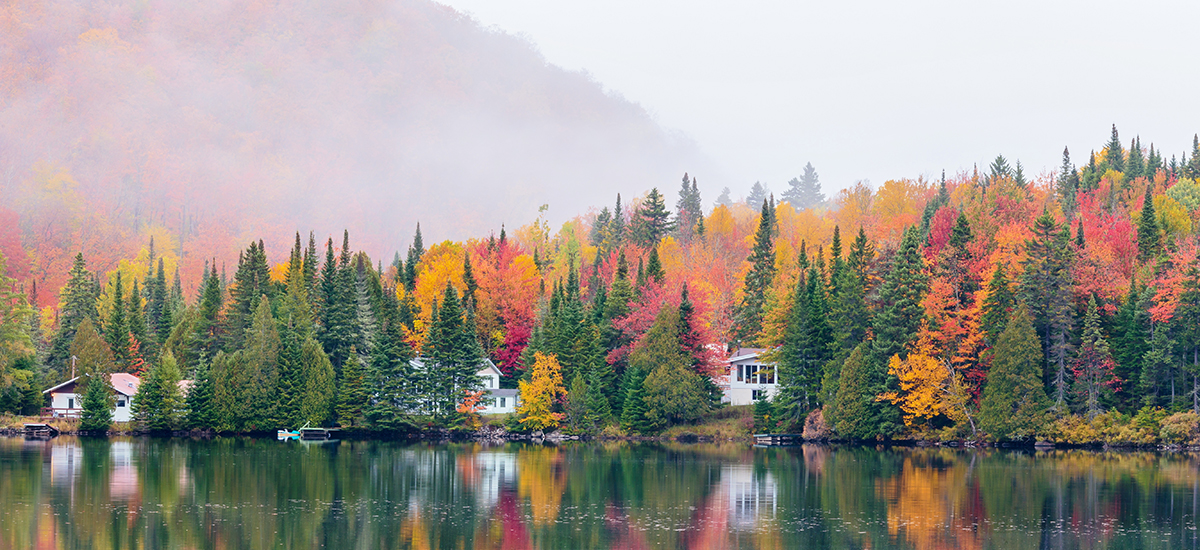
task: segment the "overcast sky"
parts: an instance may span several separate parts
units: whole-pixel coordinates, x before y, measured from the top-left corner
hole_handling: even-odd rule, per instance
[[[1080,165],[1089,149],[1102,147],[1114,122],[1126,144],[1135,134],[1174,154],[1190,150],[1192,135],[1200,130],[1200,96],[1198,86],[1200,2],[918,1],[804,1],[610,0],[603,2],[568,0],[439,0],[471,15],[484,25],[527,37],[553,65],[588,72],[608,89],[644,106],[665,127],[691,137],[719,168],[719,173],[697,174],[708,202],[727,183],[739,197],[758,179],[778,194],[808,161],[815,165],[827,194],[865,178],[877,186],[887,179],[969,170],[977,161],[982,169],[997,153],[1022,162],[1030,176],[1058,168],[1064,144]]]

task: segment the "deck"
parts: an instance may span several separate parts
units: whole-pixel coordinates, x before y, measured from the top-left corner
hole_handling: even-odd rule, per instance
[[[767,447],[786,446],[797,446],[803,443],[803,438],[801,434],[754,434],[755,445]]]

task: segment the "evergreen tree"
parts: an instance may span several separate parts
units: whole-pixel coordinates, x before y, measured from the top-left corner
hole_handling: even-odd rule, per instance
[[[689,183],[689,177],[685,172],[676,206],[676,228],[679,236],[684,242],[691,241],[698,220],[702,219],[703,209],[701,197],[694,177]]]
[[[1138,178],[1146,175],[1145,170],[1145,162],[1140,144],[1140,139],[1136,138],[1131,142],[1127,160],[1126,158],[1124,173],[1127,183],[1131,182]]]
[[[1164,168],[1163,160],[1160,154],[1151,143],[1145,169],[1146,177],[1152,181],[1154,180],[1158,172]]]
[[[658,284],[662,284],[665,277],[665,273],[662,266],[660,257],[656,246],[650,249],[649,255],[646,267],[645,275],[648,280],[653,280]]]
[[[1010,314],[1015,307],[1015,301],[1005,268],[1003,263],[998,263],[987,286],[986,296],[982,305],[982,313],[980,327],[985,333],[988,345],[995,346],[1007,325]]]
[[[623,406],[620,422],[621,428],[627,432],[637,434],[646,434],[653,433],[654,429],[647,416],[647,410],[643,385],[645,377],[637,366],[631,366],[625,373],[625,379],[622,387],[624,391]]]
[[[733,202],[731,196],[731,191],[729,187],[723,187],[721,192],[715,202],[715,206],[732,206]]]
[[[214,389],[209,367],[207,363],[201,363],[193,376],[193,382],[188,391],[185,400],[185,424],[192,429],[211,429],[217,427],[218,419],[214,401]]]
[[[652,428],[656,429],[679,423],[694,422],[711,408],[711,396],[702,383],[701,376],[692,370],[692,359],[684,349],[679,338],[679,320],[677,308],[663,306],[659,311],[652,326],[631,353],[629,359],[631,367],[647,374],[642,384],[646,418]]]
[[[87,270],[84,256],[80,253],[75,256],[73,265],[68,275],[68,280],[60,292],[59,327],[50,345],[50,351],[46,359],[46,366],[65,374],[70,372],[70,356],[69,349],[75,338],[78,327],[85,318],[95,324],[99,324],[99,316],[96,304],[98,292],[91,272]]]
[[[117,369],[122,372],[127,372],[129,368],[128,346],[129,328],[127,322],[127,309],[124,303],[122,278],[122,274],[118,271],[115,275],[111,288],[112,300],[112,310],[103,332],[112,352]]]
[[[760,182],[756,181],[752,187],[750,193],[746,198],[744,203],[752,208],[762,203],[767,201],[770,193],[768,189]]]
[[[1021,306],[1014,313],[995,348],[995,355],[982,396],[979,417],[981,429],[996,440],[1027,440],[1036,436],[1043,428],[1050,405],[1040,379],[1041,350],[1027,308]]]
[[[1080,179],[1079,192],[1088,192],[1097,189],[1103,174],[1101,167],[1096,164],[1096,154],[1093,149],[1089,157],[1089,163],[1081,170]]]
[[[1154,184],[1149,184],[1146,189],[1141,212],[1141,217],[1138,222],[1138,244],[1139,260],[1146,261],[1157,257],[1162,249],[1162,237],[1153,201]]]
[[[343,370],[337,395],[337,405],[336,409],[338,421],[341,426],[358,426],[363,424],[364,420],[363,410],[367,400],[367,391],[365,387],[364,372],[362,361],[357,354],[351,354]]]
[[[1124,172],[1125,168],[1124,157],[1124,153],[1115,124],[1112,127],[1112,131],[1110,140],[1106,146],[1104,162],[1107,168],[1120,172]]]
[[[271,300],[275,293],[274,286],[269,279],[269,268],[265,252],[261,242],[252,242],[244,252],[239,253],[238,267],[235,273],[233,285],[229,289],[230,300],[226,316],[228,329],[225,335],[227,340],[226,349],[235,350],[241,348],[245,337],[245,331],[249,326],[261,299]]]
[[[145,430],[152,431],[171,431],[178,425],[178,412],[184,404],[178,385],[181,377],[174,355],[168,349],[151,368],[139,385],[137,395],[133,401],[131,411],[135,422]]]
[[[305,423],[317,426],[327,425],[332,418],[335,400],[338,396],[334,371],[332,364],[319,343],[311,335],[301,343],[300,356],[300,367],[303,386],[299,388],[301,397],[299,401],[299,419]],[[344,371],[344,375],[360,375],[360,369]],[[346,411],[353,416],[354,410]],[[351,365],[358,362],[352,358]]]
[[[891,356],[902,352],[917,332],[924,317],[924,310],[921,303],[928,291],[928,277],[925,272],[916,229],[911,227],[906,229],[898,250],[893,258],[891,268],[880,289],[880,308],[874,320],[874,332],[876,337],[873,343],[873,353],[885,364]]]
[[[762,329],[762,312],[766,299],[766,294],[771,285],[775,273],[773,235],[773,213],[768,202],[763,200],[755,242],[748,259],[752,265],[744,280],[743,294],[736,312],[735,339],[739,341],[751,341],[757,338]]]
[[[1003,155],[998,155],[989,166],[990,172],[987,179],[991,185],[1002,179],[1012,178],[1013,174],[1012,169]]]
[[[428,398],[433,416],[443,418],[455,411],[455,406],[466,391],[477,391],[483,384],[476,374],[483,360],[483,352],[477,341],[473,328],[466,326],[458,293],[448,281],[437,317],[432,324],[426,348],[426,375],[431,392]]]
[[[793,178],[788,183],[789,188],[781,195],[782,200],[788,203],[798,210],[816,207],[825,201],[825,197],[821,190],[818,175],[810,162],[805,165],[803,175],[799,178]]]
[[[1193,146],[1190,158],[1187,162],[1185,170],[1187,177],[1194,179],[1200,179],[1200,134],[1194,134],[1193,142]]]
[[[868,344],[864,342],[855,347],[840,370],[838,389],[834,401],[828,409],[826,417],[837,433],[844,437],[854,439],[868,439],[873,437],[879,432],[874,421],[874,399],[877,394],[873,392],[872,375],[868,355],[870,353]]]
[[[223,303],[223,299],[220,281],[216,273],[215,266],[206,274],[202,286],[202,295],[194,328],[193,346],[188,355],[195,360],[195,364],[206,363],[212,360],[220,348],[219,344],[221,336],[221,321],[220,316]]]
[[[1077,205],[1077,200],[1076,196],[1080,186],[1080,179],[1075,167],[1071,162],[1068,148],[1064,146],[1063,157],[1063,163],[1059,174],[1057,178],[1057,191],[1062,202],[1064,212],[1070,217],[1075,212]]]
[[[1074,323],[1074,310],[1071,301],[1073,251],[1070,246],[1069,229],[1058,224],[1050,213],[1044,210],[1034,223],[1033,238],[1026,243],[1025,271],[1022,276],[1020,291],[1023,302],[1027,305],[1037,332],[1040,336],[1046,359],[1044,381],[1051,390],[1055,410],[1060,414],[1066,413],[1067,390],[1070,386],[1068,363],[1071,330]]]
[[[355,343],[355,307],[352,272],[348,266],[348,251],[343,250],[341,263],[333,253],[332,239],[328,239],[325,262],[322,268],[320,278],[320,298],[318,338],[334,366],[335,372],[339,371],[349,355],[349,350]]]
[[[1078,355],[1073,366],[1077,392],[1083,400],[1083,409],[1089,422],[1102,412],[1102,398],[1107,396],[1109,388],[1117,382],[1114,376],[1115,364],[1109,351],[1108,344],[1101,331],[1099,315],[1095,297],[1091,296],[1084,321]]]
[[[145,311],[137,281],[135,280],[128,304],[127,320],[129,335],[136,342],[142,353],[153,357],[157,350],[153,347],[154,341],[148,334],[145,319]],[[137,372],[136,367],[132,371]]]
[[[1116,378],[1125,381],[1116,392],[1117,405],[1123,412],[1132,413],[1142,406],[1137,393],[1141,375],[1143,358],[1149,350],[1150,330],[1150,321],[1147,306],[1152,294],[1152,289],[1143,289],[1134,279],[1114,321],[1112,349],[1116,365]]]
[[[1176,343],[1169,335],[1169,326],[1165,323],[1158,323],[1153,328],[1148,350],[1142,358],[1142,368],[1139,384],[1139,388],[1142,395],[1142,405],[1150,407],[1167,407],[1173,404],[1174,390],[1172,375],[1175,364],[1173,354]]]
[[[113,398],[109,375],[101,371],[91,376],[87,384],[81,406],[82,407],[80,427],[81,431],[102,435],[111,427],[112,421]]]
[[[90,318],[85,318],[77,327],[75,337],[68,349],[69,355],[76,363],[77,373],[95,375],[111,373],[117,368],[109,345],[97,331]],[[72,372],[72,367],[67,364],[66,373]]]
[[[673,229],[674,225],[670,219],[670,214],[665,205],[665,199],[656,188],[652,188],[646,199],[639,207],[634,216],[633,229],[635,242],[644,247],[650,247],[654,246]]]

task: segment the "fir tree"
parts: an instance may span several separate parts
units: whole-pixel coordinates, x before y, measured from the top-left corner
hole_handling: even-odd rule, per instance
[[[1102,399],[1111,387],[1118,382],[1114,376],[1115,364],[1109,351],[1108,344],[1101,331],[1100,320],[1095,297],[1091,296],[1084,321],[1078,355],[1073,366],[1077,392],[1083,400],[1083,409],[1089,422],[1102,412]]]
[[[878,432],[874,417],[874,396],[871,368],[868,362],[869,346],[865,342],[855,347],[840,370],[838,389],[834,401],[828,409],[826,417],[837,433],[844,437],[854,439],[868,439],[874,437]]]
[[[218,425],[218,418],[214,401],[214,389],[209,367],[207,363],[201,363],[193,376],[193,380],[185,399],[185,424],[192,429],[212,429]]]
[[[343,369],[337,396],[337,405],[336,409],[338,421],[341,426],[360,426],[364,420],[363,412],[364,406],[367,401],[367,391],[365,387],[364,372],[361,359],[356,354],[352,354]]]
[[[650,247],[654,246],[673,229],[674,225],[670,219],[670,214],[665,205],[665,199],[656,188],[652,188],[646,199],[639,207],[634,216],[633,229],[635,242],[644,247]]]
[[[93,434],[104,435],[111,426],[112,422],[113,393],[111,389],[110,378],[107,373],[98,372],[91,376],[87,384],[81,406],[82,407],[80,427],[81,431]]]
[[[68,275],[68,280],[60,292],[59,327],[50,345],[50,351],[46,359],[46,365],[64,374],[70,372],[70,356],[69,349],[76,336],[76,331],[83,320],[88,319],[94,324],[99,324],[99,316],[96,306],[98,291],[91,272],[87,270],[84,256],[80,253],[75,256],[73,265]]]
[[[1027,440],[1033,438],[1042,430],[1050,404],[1040,380],[1041,349],[1027,309],[1022,305],[1015,312],[995,347],[995,358],[989,371],[980,406],[980,428],[996,440]]]
[[[1120,172],[1124,172],[1125,166],[1124,152],[1119,138],[1115,123],[1112,127],[1111,137],[1106,147],[1104,161],[1107,168]]]
[[[924,311],[921,304],[928,290],[928,277],[924,271],[924,261],[920,253],[918,238],[915,228],[906,229],[899,248],[892,261],[891,268],[880,289],[880,309],[874,321],[874,332],[876,336],[873,345],[874,355],[885,363],[893,354],[901,353],[915,335],[924,317]]]
[[[245,333],[262,298],[271,299],[274,295],[274,286],[269,279],[269,266],[261,242],[252,241],[244,252],[239,253],[238,267],[235,273],[233,284],[229,290],[230,300],[227,311],[226,349],[234,350],[239,349],[244,341]]]
[[[1176,343],[1169,335],[1168,325],[1164,323],[1158,323],[1153,328],[1148,350],[1142,358],[1142,370],[1140,374],[1139,388],[1142,395],[1142,405],[1150,407],[1163,407],[1170,406],[1174,392],[1172,377],[1172,371],[1175,365],[1173,354]]]
[[[1135,138],[1131,143],[1127,159],[1125,163],[1124,172],[1127,184],[1138,178],[1146,175],[1145,170],[1145,162],[1141,148],[1139,139]]]
[[[212,360],[220,348],[221,328],[221,322],[220,315],[223,303],[223,299],[220,281],[213,266],[205,276],[202,287],[202,295],[194,328],[193,346],[189,353],[190,357],[194,358],[196,364],[205,363]]]
[[[822,193],[818,175],[810,162],[804,168],[804,172],[801,177],[791,179],[788,183],[789,188],[782,194],[781,199],[793,206],[796,210],[801,210],[815,207],[825,202],[825,197]]]
[[[466,391],[474,391],[480,389],[481,381],[476,374],[483,359],[483,354],[472,328],[466,326],[458,293],[448,281],[437,317],[432,324],[426,347],[427,351],[426,376],[432,390],[428,400],[432,406],[432,413],[435,417],[444,418],[455,410],[455,406]]]
[[[1192,151],[1190,157],[1186,165],[1185,170],[1187,177],[1194,179],[1200,179],[1200,134],[1194,134]]]
[[[1154,185],[1152,184],[1147,187],[1144,197],[1140,218],[1138,222],[1138,244],[1139,260],[1147,261],[1156,257],[1162,251],[1162,237],[1153,201],[1153,195]]]
[[[1143,357],[1149,350],[1150,331],[1149,326],[1150,321],[1147,306],[1153,290],[1140,287],[1134,278],[1114,321],[1112,349],[1116,365],[1116,378],[1129,382],[1121,385],[1116,392],[1117,405],[1123,412],[1132,413],[1142,406],[1137,394],[1141,374]]]
[[[722,190],[714,204],[717,206],[732,206],[733,202],[731,196],[731,191],[729,187],[723,187]]]
[[[648,280],[652,280],[658,284],[662,284],[665,276],[658,251],[656,246],[650,249],[645,275]]]
[[[980,327],[985,333],[987,343],[992,346],[996,345],[1000,335],[1005,330],[1010,315],[1015,306],[1015,301],[1004,264],[998,262],[986,289],[986,296],[982,305],[982,313]]]
[[[183,401],[178,384],[181,376],[174,356],[168,349],[142,380],[131,410],[135,422],[147,431],[170,431],[178,425],[178,410],[182,408]]]
[[[1064,212],[1068,213],[1068,217],[1073,214],[1077,206],[1077,200],[1076,196],[1079,189],[1080,183],[1079,176],[1074,165],[1071,162],[1068,148],[1064,146],[1063,157],[1063,163],[1056,181],[1057,191],[1062,202]]]
[[[766,298],[766,294],[772,283],[775,271],[772,221],[774,217],[768,202],[763,200],[755,242],[748,260],[752,266],[745,278],[742,297],[736,312],[735,338],[739,341],[751,341],[757,338],[762,329],[762,311]]]
[[[689,176],[685,173],[683,177],[678,199],[676,205],[676,228],[679,236],[684,242],[691,241],[698,220],[702,219],[703,209],[701,197],[694,177],[689,183]]]
[[[648,418],[643,385],[645,378],[639,368],[630,366],[626,371],[625,382],[622,386],[624,390],[623,406],[620,423],[622,429],[629,433],[642,434],[654,433],[653,427]]]
[[[756,181],[752,186],[750,194],[746,198],[744,203],[752,208],[768,200],[769,190],[760,182]]]
[[[1028,306],[1035,328],[1041,339],[1046,359],[1044,381],[1052,390],[1052,398],[1055,410],[1060,414],[1066,413],[1066,399],[1070,384],[1068,368],[1068,358],[1070,354],[1070,336],[1074,321],[1074,312],[1071,300],[1073,252],[1069,244],[1069,229],[1060,226],[1049,212],[1044,210],[1034,223],[1033,238],[1026,243],[1025,271],[1022,276],[1020,291],[1024,303]]]
[[[128,346],[129,328],[127,322],[128,311],[124,303],[123,293],[122,274],[118,271],[115,275],[111,288],[112,302],[112,310],[104,329],[104,336],[111,349],[117,369],[123,372],[127,371],[129,367]]]

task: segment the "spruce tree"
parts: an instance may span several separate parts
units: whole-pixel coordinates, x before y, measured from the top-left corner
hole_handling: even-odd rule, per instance
[[[741,342],[750,342],[757,338],[762,329],[762,312],[766,299],[766,294],[774,278],[775,264],[772,221],[774,217],[768,202],[763,200],[755,242],[748,259],[752,266],[744,280],[742,297],[735,313],[735,339]]]
[[[804,168],[803,176],[788,181],[789,188],[781,195],[782,201],[789,203],[794,209],[801,210],[815,207],[824,202],[825,197],[822,193],[818,175],[810,162]]]
[[[876,394],[873,387],[868,344],[864,342],[856,347],[850,354],[840,370],[839,383],[835,399],[826,412],[827,421],[840,436],[852,439],[872,439],[878,432],[874,412],[874,399]]]
[[[1056,181],[1057,191],[1062,202],[1064,212],[1069,216],[1074,213],[1077,205],[1077,200],[1076,196],[1080,185],[1079,176],[1074,165],[1071,162],[1068,148],[1064,146],[1063,157],[1063,163]]]
[[[1071,347],[1070,337],[1074,321],[1074,309],[1071,299],[1073,276],[1072,268],[1074,257],[1070,242],[1069,228],[1060,226],[1049,212],[1045,210],[1034,222],[1033,237],[1026,244],[1025,270],[1021,277],[1020,292],[1023,303],[1027,305],[1036,330],[1040,337],[1046,358],[1044,382],[1052,391],[1051,395],[1055,410],[1060,414],[1065,413],[1070,382],[1068,363]]]
[[[1142,369],[1143,358],[1149,350],[1150,332],[1150,319],[1146,308],[1154,290],[1139,286],[1135,278],[1114,320],[1112,347],[1113,354],[1116,364],[1116,377],[1125,381],[1116,392],[1117,407],[1123,412],[1132,413],[1141,407],[1138,391]]]
[[[1186,165],[1186,176],[1193,179],[1200,179],[1200,134],[1194,134],[1192,151],[1189,159]]]
[[[986,289],[986,296],[982,305],[982,314],[979,327],[985,332],[987,343],[991,346],[995,346],[1006,327],[1011,313],[1015,306],[1015,301],[1004,264],[998,262]]]
[[[1153,200],[1154,184],[1149,184],[1145,192],[1141,214],[1138,224],[1138,244],[1139,260],[1144,262],[1156,258],[1162,249],[1162,235],[1158,223]]]
[[[696,222],[703,216],[703,209],[700,195],[694,177],[689,183],[689,176],[685,173],[683,177],[678,199],[676,205],[676,220],[675,224],[678,235],[682,241],[689,242],[695,233]]]
[[[1127,184],[1140,177],[1146,176],[1145,169],[1145,162],[1141,148],[1139,139],[1135,138],[1131,143],[1127,159],[1126,160],[1124,170],[1125,180]]]
[[[235,350],[241,348],[245,337],[245,333],[262,298],[269,300],[275,295],[274,286],[269,279],[269,268],[265,252],[260,241],[256,242],[252,241],[244,252],[239,253],[238,267],[234,276],[234,281],[229,290],[230,300],[227,311],[226,349]]]
[[[874,320],[874,332],[876,337],[873,343],[873,354],[885,364],[890,357],[903,351],[909,342],[916,334],[924,317],[924,310],[921,303],[928,291],[928,278],[924,269],[924,260],[921,255],[917,232],[912,226],[905,230],[898,250],[893,258],[891,268],[880,289],[880,308]]]
[[[128,371],[129,367],[128,347],[129,329],[127,322],[127,316],[128,312],[124,302],[124,293],[122,281],[122,274],[118,271],[115,275],[111,288],[112,302],[112,309],[103,332],[112,352],[117,369],[122,372]]]
[[[110,377],[108,373],[98,372],[89,377],[82,401],[80,430],[95,435],[105,435],[112,423],[113,393],[110,387]]]
[[[217,428],[219,421],[214,400],[214,387],[208,363],[201,363],[193,376],[193,382],[188,391],[185,400],[185,425],[191,429],[202,430]]]
[[[715,206],[732,206],[733,202],[731,196],[731,191],[729,187],[723,187],[721,192],[715,202]]]
[[[996,440],[1030,440],[1043,430],[1050,404],[1041,382],[1041,369],[1042,357],[1037,334],[1033,328],[1027,308],[1020,306],[1014,313],[995,348],[995,356],[988,374],[981,401],[979,418],[980,428]]]
[[[367,390],[365,386],[365,376],[362,361],[356,353],[352,353],[342,371],[342,375],[338,389],[336,410],[338,421],[341,426],[361,426],[365,419],[363,413],[367,400]]]
[[[652,280],[658,284],[662,284],[665,277],[665,272],[663,269],[657,246],[650,248],[649,256],[646,267],[645,275],[648,280]]]
[[[196,364],[205,363],[211,361],[219,350],[222,331],[221,321],[220,317],[223,303],[223,299],[220,281],[216,273],[215,266],[205,276],[202,286],[202,295],[194,328],[193,346],[189,353],[190,357],[194,359]]]
[[[178,411],[183,405],[183,400],[178,386],[181,376],[174,356],[168,349],[142,379],[137,395],[133,402],[131,411],[134,420],[142,429],[153,432],[170,431],[178,425]]]
[[[426,376],[432,391],[428,399],[432,407],[431,413],[437,418],[444,419],[455,411],[455,406],[466,392],[480,389],[482,382],[476,374],[483,359],[483,352],[477,341],[473,328],[466,326],[458,293],[448,281],[437,318],[432,324],[426,347]]]
[[[1142,369],[1138,386],[1142,396],[1142,405],[1149,407],[1170,407],[1173,403],[1174,391],[1172,376],[1175,365],[1174,350],[1176,343],[1170,336],[1170,326],[1166,323],[1157,323],[1153,328],[1148,350],[1142,358]]]
[[[1106,146],[1104,162],[1107,168],[1120,172],[1124,172],[1125,166],[1124,152],[1119,138],[1115,123],[1112,127],[1111,139]]]
[[[50,351],[46,359],[47,366],[64,374],[70,373],[70,356],[69,349],[76,336],[76,331],[83,320],[88,319],[94,324],[99,324],[99,315],[96,306],[98,291],[91,272],[87,270],[83,255],[79,253],[75,256],[73,265],[68,275],[68,280],[60,292],[59,327],[50,345]]]
[[[1077,393],[1082,397],[1082,410],[1090,422],[1102,412],[1102,399],[1107,397],[1110,389],[1117,381],[1114,376],[1115,364],[1110,353],[1107,341],[1101,332],[1100,319],[1095,298],[1093,295],[1089,300],[1083,326],[1078,354],[1073,366]]]
[[[752,208],[768,200],[769,190],[760,182],[756,181],[752,186],[750,194],[746,197],[745,202],[746,205]]]
[[[653,432],[653,428],[646,414],[647,410],[643,385],[645,378],[638,367],[631,367],[626,370],[625,382],[622,386],[625,392],[623,400],[623,407],[620,422],[621,428],[627,432],[635,434],[648,434]]]

